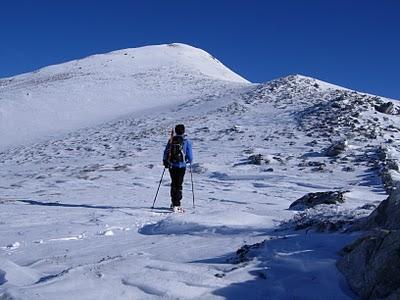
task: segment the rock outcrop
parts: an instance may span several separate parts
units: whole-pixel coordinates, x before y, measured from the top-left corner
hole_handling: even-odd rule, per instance
[[[386,114],[394,114],[395,108],[393,102],[388,102],[375,106],[375,109],[379,112]]]
[[[346,150],[347,145],[347,141],[346,140],[342,140],[332,144],[332,145],[325,150],[325,154],[330,157],[333,157],[338,155],[342,153]]]
[[[385,200],[367,217],[352,228],[358,230],[373,230],[373,232],[360,238],[350,245],[345,247],[341,252],[342,257],[337,263],[338,268],[346,278],[348,283],[353,291],[360,295],[362,299],[400,299],[400,195],[399,189],[393,189],[389,197]]]
[[[379,206],[366,218],[360,221],[359,224],[355,225],[353,229],[356,230],[369,230],[379,228],[379,229],[396,230],[400,230],[400,191],[394,190],[387,199],[381,202]]]
[[[335,204],[344,203],[345,199],[344,198],[344,194],[348,191],[326,191],[328,192],[323,192],[309,193],[294,202],[290,205],[289,209],[294,210],[302,210],[313,207],[317,205],[326,204],[331,205]]]
[[[345,247],[342,252],[343,257],[337,263],[338,268],[346,278],[351,288],[363,299],[400,299],[400,230],[378,230],[372,234],[361,238],[350,245]]]

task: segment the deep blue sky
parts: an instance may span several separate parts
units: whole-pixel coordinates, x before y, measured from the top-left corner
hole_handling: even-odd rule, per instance
[[[0,2],[0,78],[34,70],[44,66],[118,49],[153,44],[180,42],[190,44],[208,51],[236,72],[253,82],[262,82],[290,74],[299,73],[355,89],[394,98],[400,100],[400,1],[394,0],[244,0],[240,1],[230,0],[143,0],[139,1],[117,0],[5,0]]]

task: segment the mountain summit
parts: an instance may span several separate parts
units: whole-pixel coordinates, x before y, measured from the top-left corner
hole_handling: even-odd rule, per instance
[[[168,44],[120,50],[43,68],[36,71],[0,80],[0,148],[58,132],[64,132],[81,127],[106,121],[126,114],[185,101],[192,98],[219,93],[224,90],[250,84],[249,82],[226,67],[219,61],[203,50],[183,44]]]

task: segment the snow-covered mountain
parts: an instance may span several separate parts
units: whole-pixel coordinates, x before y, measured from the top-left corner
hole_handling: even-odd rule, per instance
[[[44,68],[34,72],[0,80],[0,148],[46,136],[106,121],[131,113],[162,106],[174,105],[196,97],[218,94],[229,88],[246,85],[248,81],[231,71],[205,51],[183,44],[170,44],[121,50],[105,54],[91,56],[87,58]]]
[[[17,141],[7,137],[9,143],[0,155],[0,298],[11,299],[163,299],[167,298],[196,299],[357,299],[335,266],[339,249],[359,236],[359,232],[343,233],[347,228],[369,214],[384,199],[398,173],[400,126],[397,103],[388,99],[360,93],[304,76],[292,75],[262,84],[252,84],[230,71],[203,51],[179,44],[119,51],[45,69],[35,74],[28,74],[1,81],[2,122],[10,132],[15,132],[11,124],[27,117],[23,128],[39,138],[29,143],[26,136]],[[155,209],[150,209],[162,171],[161,156],[170,128],[181,121],[186,125],[188,135],[193,141],[195,162],[193,169],[196,208],[192,208],[190,173],[185,176],[183,205],[188,209],[184,214],[169,213],[169,178],[164,177]],[[62,107],[76,117],[59,121],[68,131],[50,125],[52,114]],[[48,131],[40,132],[27,116],[37,115],[36,105],[42,109],[51,106],[40,121]],[[48,78],[65,72],[73,77],[46,83],[37,79],[36,85],[30,78]],[[36,97],[31,110],[27,110],[29,100],[17,98],[27,90]],[[69,99],[83,99],[78,113],[74,111]],[[125,64],[133,56],[145,65]],[[80,65],[82,73],[91,72],[97,75],[77,76]],[[85,88],[78,84],[89,77]],[[95,99],[97,105],[90,105],[89,99]],[[85,115],[93,123],[89,127]],[[104,64],[104,73],[98,69]]]

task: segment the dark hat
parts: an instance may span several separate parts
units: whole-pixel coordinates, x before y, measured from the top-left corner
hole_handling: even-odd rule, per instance
[[[183,135],[185,132],[185,126],[183,124],[179,124],[175,126],[175,133],[178,135]]]

